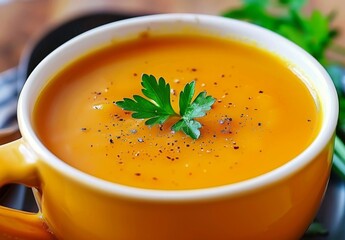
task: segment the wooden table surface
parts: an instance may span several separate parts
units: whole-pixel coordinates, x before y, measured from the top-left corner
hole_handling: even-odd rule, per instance
[[[173,12],[180,12],[203,13],[216,15],[230,8],[240,6],[241,0],[96,0],[0,0],[0,72],[13,67],[19,63],[21,57],[30,44],[39,38],[44,32],[53,27],[66,20],[87,12],[106,10],[106,11],[113,10],[121,13],[136,14],[162,13]],[[336,39],[337,44],[345,48],[345,0],[310,0],[305,10],[307,13],[316,8],[326,13],[329,13],[334,10],[337,14],[332,24],[341,31],[341,35]],[[18,133],[4,139],[0,139],[0,144],[19,137]]]

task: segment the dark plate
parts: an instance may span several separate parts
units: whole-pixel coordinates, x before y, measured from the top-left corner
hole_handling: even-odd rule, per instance
[[[42,59],[52,51],[65,42],[77,35],[95,27],[118,20],[134,17],[134,15],[129,15],[110,12],[100,12],[98,13],[93,13],[81,16],[68,21],[61,25],[48,31],[41,39],[34,44],[28,47],[25,55],[23,56],[17,69],[12,69],[10,73],[7,71],[6,79],[12,79],[11,82],[17,86],[17,92],[19,93],[26,79],[31,72]],[[329,232],[323,236],[311,236],[305,237],[302,239],[319,240],[345,240],[345,182],[337,177],[336,174],[332,173],[328,188],[323,202],[317,216],[317,221],[323,225]],[[37,212],[37,207],[34,200],[31,189],[24,186],[11,184],[0,189],[0,204],[9,207],[31,212]],[[8,117],[8,122],[11,123],[14,117],[12,110],[12,115]],[[0,73],[0,81],[2,77]]]

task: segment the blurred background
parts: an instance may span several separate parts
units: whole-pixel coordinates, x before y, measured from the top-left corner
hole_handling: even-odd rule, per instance
[[[0,0],[0,72],[17,65],[19,61],[20,57],[27,46],[41,35],[48,29],[66,20],[82,14],[94,11],[112,11],[130,15],[155,13],[182,12],[203,13],[217,15],[231,8],[239,7],[243,1],[237,0],[136,0],[36,0]],[[313,9],[318,9],[327,14],[335,10],[336,15],[332,23],[336,28],[345,30],[345,0],[309,0],[304,11],[309,12]],[[336,40],[337,42],[345,47],[345,34],[341,34]]]

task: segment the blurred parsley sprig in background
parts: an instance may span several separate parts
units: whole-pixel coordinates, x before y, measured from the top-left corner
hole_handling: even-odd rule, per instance
[[[338,32],[330,27],[330,22],[332,21],[334,14],[328,15],[324,15],[321,11],[315,10],[307,17],[302,10],[307,1],[308,0],[243,0],[243,5],[241,8],[230,10],[222,15],[226,17],[239,19],[248,21],[273,31],[291,40],[303,48],[323,64],[327,63],[325,56],[325,51],[332,41],[336,36]]]

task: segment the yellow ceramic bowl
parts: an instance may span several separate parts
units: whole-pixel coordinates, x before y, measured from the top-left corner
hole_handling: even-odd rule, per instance
[[[12,236],[25,239],[54,239],[81,240],[85,239],[150,240],[242,240],[299,239],[312,221],[319,207],[326,189],[332,162],[333,138],[338,116],[338,103],[335,89],[331,80],[321,65],[300,48],[276,34],[250,24],[220,17],[189,14],[168,14],[142,17],[116,22],[90,31],[77,37],[60,47],[39,64],[29,78],[21,94],[18,109],[19,124],[23,138],[0,148],[0,185],[13,182],[25,184],[34,188],[40,211],[36,214],[25,213],[0,207],[0,239]],[[206,189],[173,191],[138,189],[104,181],[84,173],[68,165],[49,152],[37,137],[32,127],[32,113],[39,93],[46,84],[48,79],[68,62],[96,47],[118,38],[125,39],[148,29],[154,33],[166,34],[186,31],[205,32],[256,42],[259,46],[277,54],[302,70],[306,76],[305,80],[319,100],[323,121],[319,134],[310,146],[297,157],[276,170],[252,179],[234,184]]]

